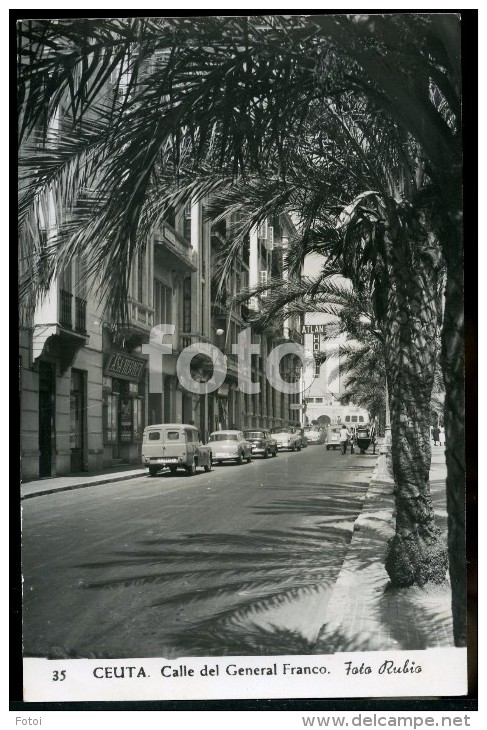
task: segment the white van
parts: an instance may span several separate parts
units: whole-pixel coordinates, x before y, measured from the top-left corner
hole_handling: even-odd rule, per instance
[[[149,473],[153,478],[161,468],[168,467],[172,473],[176,473],[178,468],[184,469],[189,476],[195,474],[197,467],[203,467],[206,472],[211,471],[212,461],[211,447],[202,444],[198,430],[194,425],[174,424],[157,424],[149,426],[144,429],[142,447],[142,461],[149,469]]]

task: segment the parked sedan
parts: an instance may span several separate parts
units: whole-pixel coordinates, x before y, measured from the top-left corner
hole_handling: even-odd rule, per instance
[[[276,427],[271,429],[270,433],[276,440],[278,449],[287,449],[292,451],[301,450],[302,446],[302,440],[301,435],[296,427],[288,426],[281,427]]]
[[[233,460],[242,465],[245,459],[249,464],[252,459],[252,455],[251,444],[245,438],[243,432],[236,430],[227,430],[225,431],[216,431],[210,434],[209,441],[209,445],[211,446],[213,462],[215,464],[225,461]]]
[[[304,428],[305,433],[309,444],[324,444],[326,440],[326,434],[321,430],[317,427],[309,426]]]
[[[269,455],[276,457],[278,448],[276,439],[272,437],[268,431],[260,430],[247,430],[243,432],[245,438],[251,445],[252,455],[261,454],[264,458],[268,458]]]

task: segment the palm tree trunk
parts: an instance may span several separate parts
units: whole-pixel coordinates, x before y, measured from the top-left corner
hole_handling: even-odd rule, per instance
[[[457,217],[443,242],[443,250],[447,265],[444,320],[442,335],[442,349],[441,358],[445,389],[444,419],[446,443],[448,531],[448,542],[450,577],[452,588],[452,606],[455,646],[466,646],[466,549],[465,526],[466,495],[465,484],[465,433],[464,354],[463,287],[463,271],[462,238],[460,227],[460,218]]]
[[[393,586],[423,585],[429,582],[441,583],[445,579],[447,567],[447,549],[435,524],[435,517],[430,494],[429,473],[431,462],[430,429],[430,401],[433,384],[437,351],[436,338],[439,321],[438,265],[423,246],[423,256],[418,256],[419,245],[416,240],[412,246],[402,234],[390,245],[391,289],[389,297],[388,317],[390,321],[387,338],[386,359],[387,376],[390,392],[392,439],[391,444],[396,512],[396,534],[389,543],[385,565]]]

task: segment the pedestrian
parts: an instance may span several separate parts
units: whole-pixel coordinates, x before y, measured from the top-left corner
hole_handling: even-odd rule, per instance
[[[356,440],[356,430],[353,426],[351,429],[350,438],[350,453],[354,455],[354,448]]]
[[[348,430],[345,424],[343,424],[340,431],[340,441],[342,450],[342,454],[346,454],[347,452],[347,446],[350,435]]]
[[[439,444],[440,446],[445,445],[445,430],[443,426],[439,428]]]
[[[440,435],[440,430],[438,426],[436,426],[432,428],[432,436],[434,443],[435,447],[437,445],[437,441],[439,441]]]

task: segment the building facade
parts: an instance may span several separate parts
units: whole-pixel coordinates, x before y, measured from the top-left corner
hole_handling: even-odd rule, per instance
[[[279,343],[292,339],[300,342],[299,321],[287,321],[283,326],[252,334],[253,342],[261,345],[261,354],[252,361],[252,380],[260,383],[260,393],[247,395],[239,391],[237,360],[231,349],[239,334],[251,324],[252,314],[258,312],[262,299],[256,296],[248,305],[231,303],[235,295],[250,286],[284,276],[283,255],[294,225],[286,216],[252,231],[243,244],[241,256],[234,259],[219,291],[212,277],[227,232],[215,229],[204,218],[203,202],[195,202],[169,214],[144,252],[138,252],[132,265],[127,321],[115,323],[103,315],[103,303],[90,293],[83,275],[83,262],[79,257],[55,280],[45,298],[37,305],[32,320],[20,333],[21,466],[23,480],[101,469],[140,462],[142,433],[146,425],[167,422],[196,423],[205,441],[211,431],[235,426],[268,428],[299,420],[299,415],[290,406],[301,402],[301,394],[287,395],[276,391],[267,380],[265,366],[269,352]],[[216,392],[201,396],[188,392],[178,380],[175,363],[184,348],[197,342],[209,342],[219,348],[227,357],[227,376]],[[162,357],[161,392],[150,392],[148,356],[144,352],[154,325],[173,324],[172,353]],[[191,365],[194,379],[206,380],[209,364],[197,356]]]

